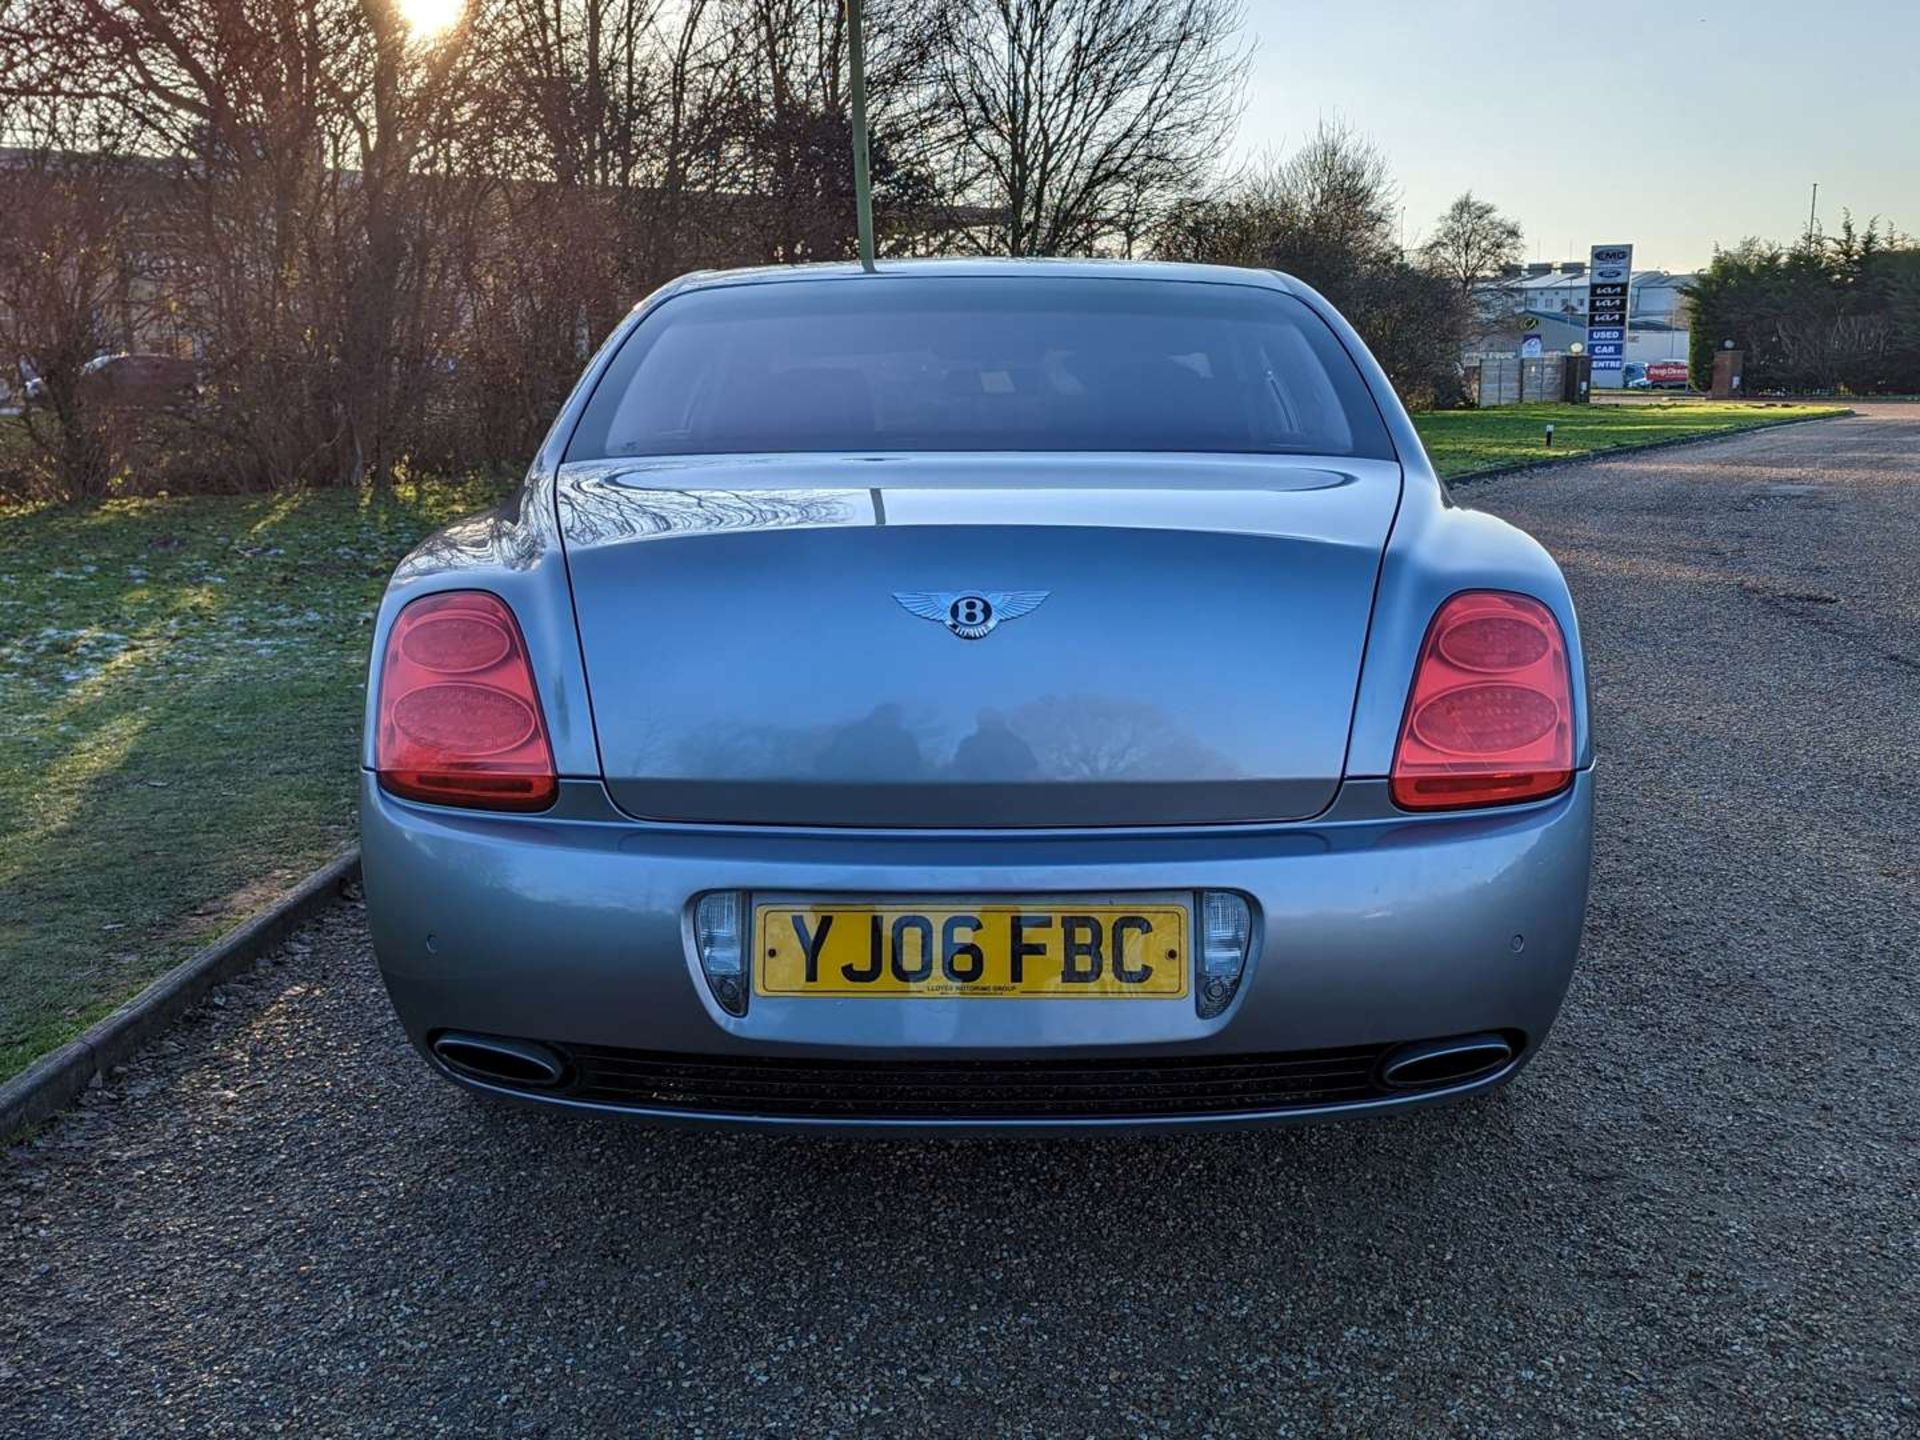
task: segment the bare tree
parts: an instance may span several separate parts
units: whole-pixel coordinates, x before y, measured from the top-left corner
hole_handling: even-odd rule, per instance
[[[1399,192],[1383,155],[1370,141],[1340,123],[1323,123],[1298,150],[1227,187],[1223,193],[1182,203],[1171,213],[1159,234],[1159,253],[1166,258],[1280,269],[1318,288],[1352,321],[1407,401],[1418,408],[1453,402],[1459,390],[1459,356],[1466,331],[1464,299],[1441,279],[1406,264],[1394,239]]]
[[[1019,256],[1084,253],[1145,233],[1151,217],[1202,182],[1237,115],[1246,57],[1237,47],[1239,0],[948,0],[939,25],[947,41],[934,61],[933,99],[944,144],[945,182],[954,203],[972,210],[956,231],[959,246]]]
[[[44,41],[21,79],[27,87],[117,119],[148,163],[172,161],[176,192],[166,221],[187,264],[177,279],[178,294],[195,313],[215,394],[217,427],[265,478],[284,480],[380,478],[405,453],[450,314],[437,249],[452,198],[447,168],[465,121],[470,27],[461,26],[429,46],[413,35],[390,0],[171,0],[19,0],[17,7]]]
[[[1368,140],[1340,122],[1323,122],[1296,151],[1282,158],[1273,158],[1213,196],[1183,202],[1170,212],[1160,232],[1158,250],[1165,257],[1285,269],[1334,294],[1351,277],[1393,255],[1392,232],[1399,196],[1383,154]]]
[[[1478,282],[1497,277],[1503,268],[1519,261],[1523,253],[1523,230],[1519,223],[1501,214],[1493,203],[1476,198],[1470,190],[1457,197],[1439,219],[1434,235],[1421,247],[1421,258],[1429,271],[1443,277],[1470,299]]]
[[[855,222],[851,164],[850,48],[844,0],[722,0],[732,28],[748,38],[741,57],[740,88],[746,121],[741,138],[747,158],[747,186],[762,233],[762,258],[773,263],[850,257],[854,252]],[[864,7],[867,105],[877,217],[883,241],[925,203],[928,180],[921,163],[927,136],[928,80],[935,54],[952,40],[935,23],[939,8],[915,0],[872,0]]]
[[[103,417],[91,402],[83,380],[85,365],[103,351],[128,347],[142,320],[150,290],[142,286],[135,240],[139,193],[125,184],[105,185],[102,179],[120,169],[110,138],[90,131],[63,105],[13,105],[7,117],[11,148],[0,169],[0,328],[0,364],[8,369],[7,388],[23,405],[23,426],[43,459],[52,494],[88,499],[105,493],[113,460]]]
[[[183,411],[203,487],[379,482],[404,468],[523,457],[593,346],[639,294],[691,267],[846,257],[854,241],[844,0],[473,0],[449,29],[415,32],[398,0],[0,0],[0,128],[12,144],[25,105],[115,129],[114,145],[62,140],[63,168],[14,158],[0,243],[0,322],[62,399],[32,421],[63,454],[60,490],[89,494],[103,485],[112,446],[92,448],[76,367],[124,334],[130,296],[166,321],[140,332],[198,365],[197,401]],[[870,0],[865,17],[877,222],[886,253],[1132,251],[1156,232],[1171,199],[1199,185],[1234,115],[1241,77],[1237,0]]]

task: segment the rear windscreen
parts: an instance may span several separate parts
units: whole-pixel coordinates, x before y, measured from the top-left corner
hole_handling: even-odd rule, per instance
[[[690,291],[665,302],[632,332],[597,386],[569,446],[567,459],[800,451],[1153,451],[1288,453],[1393,458],[1383,422],[1352,359],[1329,328],[1298,299],[1259,286],[1115,278],[882,277],[750,284]]]

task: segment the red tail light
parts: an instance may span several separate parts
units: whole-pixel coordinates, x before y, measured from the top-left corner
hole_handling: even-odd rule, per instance
[[[422,597],[403,608],[391,628],[380,673],[375,763],[382,787],[401,796],[443,804],[491,809],[529,811],[547,808],[557,796],[557,779],[526,648],[512,613],[498,597],[479,591],[449,591]]]
[[[1479,806],[1542,798],[1569,784],[1573,767],[1573,708],[1570,670],[1564,638],[1552,613],[1538,601],[1515,594],[1487,591],[1456,594],[1439,609],[1423,643],[1392,768],[1390,792],[1395,805],[1414,810]]]

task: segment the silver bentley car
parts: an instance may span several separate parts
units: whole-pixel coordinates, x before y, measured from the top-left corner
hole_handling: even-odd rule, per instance
[[[374,631],[361,800],[365,891],[378,960],[405,1030],[434,1066],[469,1089],[561,1107],[707,1124],[935,1131],[1243,1124],[1387,1111],[1480,1092],[1508,1081],[1545,1041],[1574,966],[1588,889],[1593,751],[1579,632],[1562,574],[1528,535],[1450,499],[1384,375],[1347,324],[1311,289],[1274,272],[1132,263],[924,262],[694,274],[642,302],[591,361],[511,504],[429,538],[394,574]]]

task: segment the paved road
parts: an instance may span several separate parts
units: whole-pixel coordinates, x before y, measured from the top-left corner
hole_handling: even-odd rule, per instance
[[[720,1138],[482,1110],[427,1075],[384,1010],[356,911],[328,917],[38,1141],[0,1162],[0,1435],[846,1435],[1887,1436],[1920,1434],[1920,1029],[1915,1022],[1920,883],[1920,410],[1861,418],[1485,484],[1465,496],[1537,530],[1568,566],[1588,630],[1606,760],[1590,946],[1554,1042],[1517,1087],[1470,1107],[1342,1127],[1194,1139],[928,1144]]]

